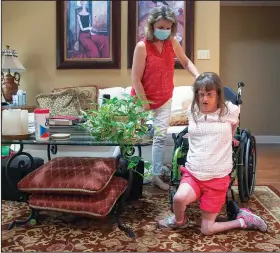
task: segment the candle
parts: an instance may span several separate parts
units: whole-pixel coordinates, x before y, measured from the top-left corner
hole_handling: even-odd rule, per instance
[[[26,110],[21,110],[21,134],[28,134],[28,126],[29,118],[28,111]]]
[[[3,110],[2,113],[2,134],[5,135],[9,135],[9,133],[11,124],[10,120],[11,122],[10,110]]]
[[[28,112],[27,110],[13,109],[9,109],[7,110],[3,110],[2,115],[2,134],[5,135],[16,135],[27,134],[28,132]]]
[[[10,133],[11,131],[10,135],[17,135],[21,134],[21,110],[19,109],[15,109],[11,110],[11,117],[10,122],[11,126],[10,126],[11,128]]]

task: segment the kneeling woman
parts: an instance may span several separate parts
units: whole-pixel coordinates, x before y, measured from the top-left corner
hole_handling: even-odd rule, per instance
[[[189,144],[189,150],[187,156],[187,161],[185,167],[181,167],[182,176],[180,185],[175,195],[173,204],[174,214],[166,219],[159,221],[159,226],[167,228],[184,228],[188,226],[188,220],[185,214],[186,206],[191,203],[200,200],[200,208],[202,211],[201,232],[206,235],[209,235],[235,228],[245,228],[258,229],[264,232],[267,231],[267,225],[261,218],[251,212],[247,209],[240,209],[236,220],[224,222],[215,222],[216,218],[225,202],[227,190],[229,186],[230,180],[229,175],[233,167],[232,154],[232,140],[238,125],[238,118],[240,111],[239,107],[229,102],[225,102],[223,94],[223,87],[219,77],[214,73],[208,72],[200,75],[196,80],[194,86],[194,99],[187,111],[189,122],[188,134]]]

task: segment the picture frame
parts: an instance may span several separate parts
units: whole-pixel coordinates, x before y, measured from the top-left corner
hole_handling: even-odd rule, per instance
[[[56,38],[57,69],[121,69],[121,1],[116,0],[112,1],[62,1],[56,0]]]
[[[128,22],[127,45],[127,67],[128,69],[132,68],[133,56],[134,50],[137,43],[141,38],[143,34],[143,25],[145,24],[148,14],[152,9],[152,7],[159,6],[167,3],[174,10],[178,20],[178,31],[177,35],[178,39],[184,50],[189,59],[193,61],[194,57],[194,1],[190,0],[180,1],[149,1],[144,0],[140,1],[128,1]],[[175,61],[175,69],[183,69],[183,67],[177,58]]]

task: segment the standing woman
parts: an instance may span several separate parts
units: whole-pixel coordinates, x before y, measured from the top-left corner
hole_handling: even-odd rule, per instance
[[[171,102],[174,86],[173,80],[174,76],[174,58],[177,57],[184,68],[188,70],[195,78],[199,75],[198,71],[194,65],[186,55],[178,41],[174,39],[177,31],[178,22],[174,12],[167,6],[155,7],[150,14],[147,20],[147,25],[145,33],[145,39],[137,43],[134,52],[132,70],[132,79],[133,85],[131,93],[132,97],[136,95],[143,100],[152,102],[143,106],[143,111],[152,110],[154,113],[153,125],[156,131],[155,132],[152,149],[152,184],[164,190],[169,190],[169,185],[163,182],[160,177],[162,173],[167,131],[169,124],[169,119],[171,111]]]

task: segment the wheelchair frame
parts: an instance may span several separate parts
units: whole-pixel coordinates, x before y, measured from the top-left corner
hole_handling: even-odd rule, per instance
[[[226,197],[226,207],[228,219],[231,220],[235,219],[238,213],[239,209],[237,205],[232,187],[236,180],[238,181],[238,191],[241,202],[247,202],[253,193],[256,181],[256,140],[249,130],[244,129],[240,131],[240,114],[239,117],[239,124],[236,133],[234,137],[240,141],[239,145],[236,147],[233,146],[233,167],[230,176],[231,180],[229,186]],[[174,141],[174,148],[172,160],[172,168],[170,180],[170,192],[169,196],[172,212],[173,210],[173,198],[179,186],[181,177],[180,166],[184,166],[186,161],[188,149],[189,149],[188,138],[183,138],[188,132],[188,126],[183,131],[178,134],[171,134]],[[241,95],[242,88],[245,86],[243,82],[238,82],[238,90],[237,94],[231,89],[227,87],[224,87],[225,95],[226,100],[231,102],[239,106],[242,104]]]

